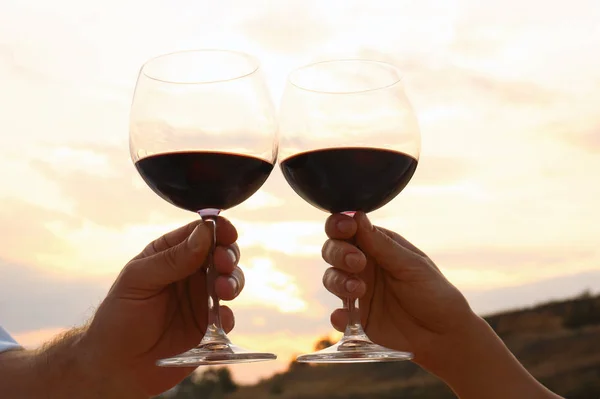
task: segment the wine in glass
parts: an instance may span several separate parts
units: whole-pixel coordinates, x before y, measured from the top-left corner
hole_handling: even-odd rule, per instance
[[[282,101],[280,112],[280,166],[287,182],[300,197],[317,208],[330,213],[345,213],[353,216],[358,210],[367,213],[382,207],[396,197],[406,186],[416,170],[420,149],[420,134],[416,117],[401,84],[401,74],[395,66],[379,61],[348,59],[319,62],[299,68],[290,74]],[[412,359],[412,353],[392,350],[373,343],[366,335],[361,325],[360,314],[353,299],[345,299],[345,306],[350,316],[344,335],[338,343],[318,352],[299,356],[297,361],[323,363],[391,361]]]
[[[213,230],[212,250],[200,272],[206,273],[208,300],[208,321],[205,335],[197,347],[186,352],[158,362],[159,366],[176,366],[187,367],[208,364],[221,364],[247,362],[276,359],[276,355],[247,350],[232,344],[222,328],[219,313],[219,299],[214,292],[214,281],[218,275],[211,261],[216,239],[216,219],[220,212],[238,205],[254,194],[263,184],[271,173],[278,151],[277,127],[274,109],[260,71],[258,62],[251,56],[238,52],[222,50],[197,50],[172,53],[154,58],[143,65],[139,74],[130,114],[130,153],[138,172],[150,188],[163,199],[178,207],[198,214]]]

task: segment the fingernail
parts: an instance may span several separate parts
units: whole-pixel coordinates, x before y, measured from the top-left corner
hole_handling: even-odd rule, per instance
[[[239,284],[236,278],[232,277],[229,277],[228,280],[231,285],[233,288],[233,292],[237,294],[238,293],[239,285]]]
[[[359,268],[362,260],[362,256],[360,254],[356,253],[350,253],[345,256],[345,262],[351,269],[355,270]]]
[[[205,245],[207,244],[204,239],[202,230],[203,228],[202,224],[199,224],[193,231],[190,235],[187,240],[189,246],[192,251],[198,251],[204,248]]]
[[[337,221],[336,227],[337,225],[338,230],[343,233],[348,233],[352,231],[353,227],[353,222],[349,220],[342,220],[338,222]]]
[[[345,286],[346,290],[351,293],[357,290],[360,284],[360,283],[358,280],[354,279],[350,279],[346,281]]]
[[[235,264],[237,260],[237,257],[234,251],[230,248],[228,248],[227,251],[228,255],[233,263]]]

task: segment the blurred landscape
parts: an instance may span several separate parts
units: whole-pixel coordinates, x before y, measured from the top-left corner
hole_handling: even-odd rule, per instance
[[[553,391],[569,399],[598,399],[600,395],[600,296],[585,292],[573,299],[545,303],[529,308],[492,315],[485,318],[516,356],[533,375]],[[394,398],[435,399],[455,398],[452,392],[439,380],[411,362],[389,363],[374,363],[347,365],[309,365],[292,362],[287,371],[276,374],[253,385],[237,385],[228,368],[210,368],[199,371],[172,390],[161,395],[156,399],[188,399],[195,398],[218,399],[266,398],[291,399],[388,399]],[[323,338],[316,343],[315,348],[329,346],[328,338]]]

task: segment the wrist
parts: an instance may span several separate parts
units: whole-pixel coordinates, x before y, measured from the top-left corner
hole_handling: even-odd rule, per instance
[[[485,321],[469,308],[455,325],[451,332],[442,334],[438,334],[429,342],[425,355],[416,359],[421,366],[445,381],[452,378],[452,374],[456,371],[457,367],[461,369],[472,366],[465,362],[467,355],[472,353],[477,354],[479,353],[478,347],[484,338],[488,334]]]

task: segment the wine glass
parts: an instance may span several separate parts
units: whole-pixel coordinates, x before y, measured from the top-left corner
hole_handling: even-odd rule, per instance
[[[220,212],[238,205],[254,194],[263,184],[271,173],[278,151],[277,125],[273,106],[260,71],[259,64],[253,57],[239,52],[223,50],[195,50],[171,53],[151,59],[142,66],[137,82],[130,115],[130,150],[132,159],[140,175],[150,188],[163,199],[180,208],[199,214],[202,220],[210,224],[213,231],[212,250],[202,271],[207,274],[208,310],[208,321],[206,333],[197,347],[179,355],[158,361],[158,365],[187,367],[203,365],[249,362],[275,359],[276,355],[247,350],[232,344],[224,332],[219,315],[219,300],[214,290],[214,284],[217,274],[212,262],[216,236],[216,219]]]
[[[301,67],[290,74],[281,104],[279,123],[281,136],[280,165],[287,182],[300,197],[317,208],[330,213],[345,213],[352,216],[358,211],[371,212],[385,205],[402,191],[416,171],[420,149],[420,136],[418,122],[401,83],[401,74],[395,66],[384,62],[354,59],[344,59],[320,62]],[[374,344],[366,335],[361,325],[359,312],[353,299],[346,299],[344,305],[350,316],[344,335],[338,343],[321,351],[299,356],[299,362],[332,363],[410,360],[412,353],[393,350]]]

